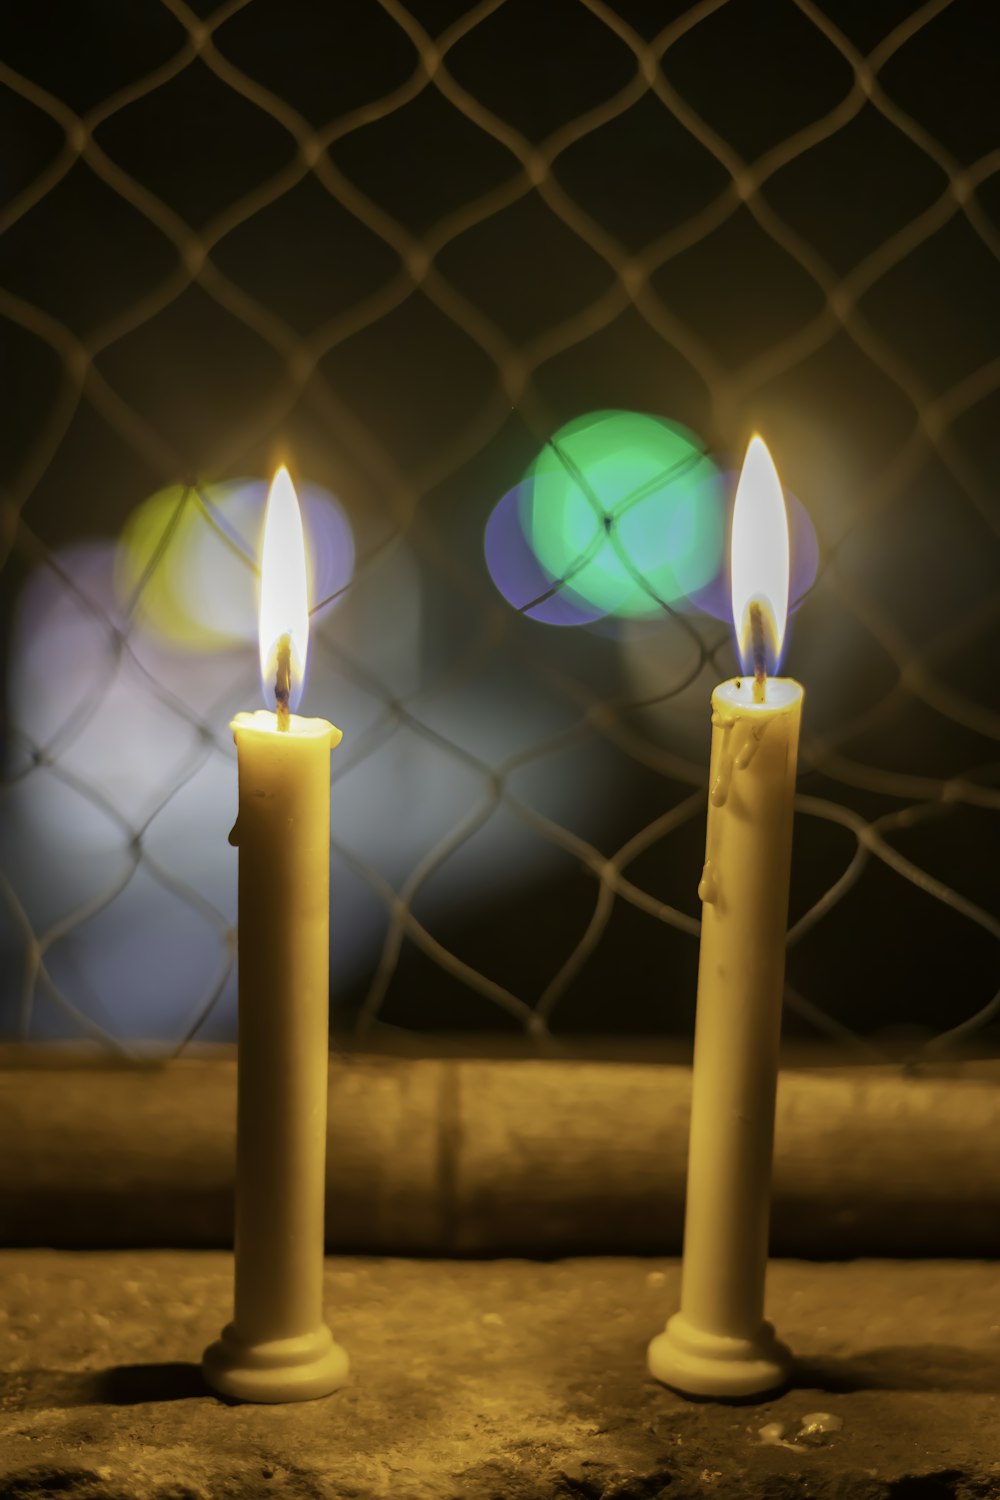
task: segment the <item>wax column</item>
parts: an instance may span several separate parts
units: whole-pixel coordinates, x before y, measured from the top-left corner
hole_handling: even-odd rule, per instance
[[[787,534],[785,530],[784,587],[765,584],[746,599],[737,598],[737,552],[741,501],[749,505],[756,485],[755,542],[768,547],[767,514],[784,516],[780,487],[763,444],[752,445],[738,491],[734,519],[734,614],[751,674],[719,685],[712,695],[712,743],[706,857],[700,888],[702,919],[681,1298],[680,1310],[648,1348],[650,1372],[665,1383],[694,1395],[740,1397],[779,1387],[787,1378],[791,1357],[763,1316],[770,1201],[770,1186],[797,751],[804,690],[792,680],[766,678],[765,659],[779,650],[787,601]]]
[[[229,840],[239,848],[239,1006],[234,1317],[202,1358],[206,1380],[224,1394],[251,1401],[276,1402],[321,1397],[344,1383],[348,1372],[348,1355],[334,1340],[323,1318],[325,1156],[327,1119],[330,752],[342,736],[327,720],[298,718],[287,709],[294,664],[305,659],[304,629],[282,615],[274,647],[262,648],[262,663],[276,664],[275,691],[278,712],[239,713],[232,723],[239,765],[239,816]],[[268,575],[267,531],[275,514],[277,479],[269,503],[263,568],[262,623]],[[285,471],[285,488],[277,500],[298,508]]]

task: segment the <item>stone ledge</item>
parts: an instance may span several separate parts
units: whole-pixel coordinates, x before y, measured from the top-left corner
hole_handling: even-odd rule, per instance
[[[661,1253],[681,1248],[691,1068],[655,1063],[513,1058],[396,1058],[361,1054],[331,1059],[327,1167],[327,1248],[341,1253],[559,1255],[586,1253]],[[18,1147],[0,1154],[0,1242],[10,1245],[224,1247],[232,1243],[236,1072],[233,1056],[139,1067],[71,1066],[49,1057],[24,1067],[10,1048],[0,1064],[0,1136]],[[987,1256],[1000,1254],[1000,1066],[993,1062],[914,1076],[892,1067],[788,1068],[779,1078],[771,1230],[775,1253],[829,1258],[862,1254]]]
[[[196,1361],[229,1312],[232,1258],[222,1252],[6,1252],[0,1255],[0,1360],[5,1371],[0,1413],[0,1497],[4,1500],[213,1500],[275,1496],[320,1500],[556,1500],[741,1500],[758,1495],[773,1500],[996,1500],[1000,1491],[1000,1266],[958,1262],[772,1263],[768,1310],[801,1359],[796,1385],[775,1400],[742,1406],[690,1403],[651,1382],[644,1369],[645,1344],[677,1300],[678,1265],[637,1259],[465,1262],[347,1259],[328,1262],[327,1295],[331,1324],[352,1355],[354,1375],[348,1388],[322,1401],[278,1408],[228,1405],[202,1388]],[[802,1430],[803,1417],[830,1413],[842,1426],[814,1443]]]

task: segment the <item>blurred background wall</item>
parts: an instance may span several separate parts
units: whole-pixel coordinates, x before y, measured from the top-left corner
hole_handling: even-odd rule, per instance
[[[738,669],[723,609],[725,514],[745,442],[759,429],[776,457],[796,527],[796,595],[783,669],[807,686],[792,888],[786,1036],[831,1038],[869,1055],[997,1040],[998,572],[1000,151],[993,16],[980,1],[721,0],[655,5],[629,0],[344,0],[10,1],[1,15],[3,407],[3,786],[0,795],[0,1030],[12,1039],[93,1038],[110,1047],[234,1037],[235,763],[228,718],[261,703],[254,639],[254,565],[266,477],[287,460],[302,496],[313,564],[314,638],[303,708],[344,728],[333,771],[332,1013],[335,1030],[375,1036],[395,1030],[685,1038],[693,1024],[711,686]]]

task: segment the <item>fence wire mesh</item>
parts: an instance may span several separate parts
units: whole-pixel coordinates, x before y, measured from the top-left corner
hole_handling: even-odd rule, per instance
[[[338,499],[353,531],[357,562],[318,606],[307,712],[328,713],[347,733],[334,761],[333,998],[337,1026],[684,1034],[693,1014],[711,685],[735,669],[728,631],[718,620],[662,603],[656,617],[557,630],[500,599],[483,561],[482,536],[493,506],[568,419],[604,409],[652,412],[685,424],[715,453],[736,451],[757,426],[820,533],[820,571],[792,627],[788,670],[807,684],[788,961],[788,1026],[878,1054],[902,1031],[917,1052],[985,1036],[1000,1007],[996,986],[997,513],[991,480],[997,461],[1000,151],[993,131],[997,60],[977,0],[853,7],[831,0],[713,0],[656,7],[606,0],[361,0],[343,7],[242,0],[221,5],[92,0],[63,10],[56,37],[44,7],[8,6],[0,77],[11,157],[3,222],[8,434],[2,537],[6,650],[2,1022],[8,1036],[86,1035],[120,1051],[150,1036],[176,1045],[233,1034],[235,871],[224,839],[236,797],[228,716],[259,701],[252,647],[156,637],[151,600],[179,538],[196,528],[252,574],[256,550],[220,504],[219,482],[265,474],[275,452]],[[122,586],[121,539],[138,505],[159,491],[158,528]]]

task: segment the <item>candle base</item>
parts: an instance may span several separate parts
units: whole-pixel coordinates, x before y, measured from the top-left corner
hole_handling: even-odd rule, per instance
[[[313,1333],[294,1338],[250,1344],[242,1340],[231,1322],[224,1328],[220,1338],[205,1350],[202,1361],[202,1373],[208,1384],[220,1394],[246,1402],[275,1403],[310,1400],[327,1395],[346,1384],[349,1373],[349,1358],[346,1351],[334,1341],[328,1328],[323,1324]]]
[[[740,1399],[775,1391],[787,1383],[793,1363],[791,1352],[776,1336],[772,1325],[765,1321],[753,1340],[707,1333],[692,1325],[680,1312],[669,1319],[665,1330],[651,1341],[648,1351],[648,1369],[656,1379],[683,1394],[713,1398]]]

